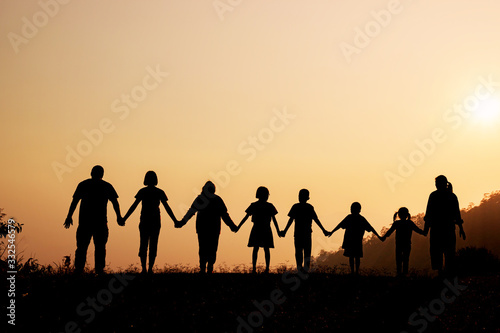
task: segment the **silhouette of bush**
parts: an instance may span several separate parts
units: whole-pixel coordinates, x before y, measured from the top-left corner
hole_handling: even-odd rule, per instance
[[[461,249],[457,253],[457,263],[458,269],[460,274],[467,275],[479,275],[483,274],[499,272],[500,264],[500,259],[489,250],[483,247],[479,248],[475,247],[466,247]]]

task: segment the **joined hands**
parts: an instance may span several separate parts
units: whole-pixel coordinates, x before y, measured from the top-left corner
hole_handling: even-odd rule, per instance
[[[119,216],[117,218],[117,222],[119,226],[125,226],[125,221],[127,220],[123,217]]]

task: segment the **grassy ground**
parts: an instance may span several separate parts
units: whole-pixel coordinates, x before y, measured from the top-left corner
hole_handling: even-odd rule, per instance
[[[206,332],[403,332],[500,332],[499,318],[500,312],[499,275],[464,277],[450,282],[466,290],[451,291],[443,279],[417,276],[404,279],[370,274],[354,277],[345,274],[313,273],[307,277],[288,272],[270,274],[218,273],[207,276],[191,273],[159,273],[145,279],[136,273],[108,274],[102,276],[84,275],[80,277],[59,273],[18,277],[16,283],[16,332]],[[418,312],[430,308],[428,318]],[[431,312],[440,313],[435,319]]]

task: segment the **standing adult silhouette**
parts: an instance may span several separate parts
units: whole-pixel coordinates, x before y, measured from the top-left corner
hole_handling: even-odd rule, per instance
[[[167,213],[176,225],[178,222],[173,212],[167,202],[168,199],[164,191],[157,187],[158,179],[156,172],[150,170],[146,173],[143,184],[146,186],[139,190],[135,197],[136,199],[121,221],[123,225],[137,207],[142,200],[142,207],[139,226],[140,236],[139,256],[141,261],[142,273],[152,273],[157,253],[157,248],[161,225],[160,207],[160,203],[163,205]],[[149,246],[149,267],[146,271],[147,254]]]
[[[221,219],[233,232],[237,232],[237,227],[229,216],[226,206],[222,198],[215,194],[216,188],[214,182],[208,181],[203,187],[201,194],[196,197],[190,208],[176,227],[181,227],[187,223],[192,216],[197,213],[196,224],[196,231],[198,236],[199,248],[200,273],[212,273],[214,264],[216,260],[216,256],[221,228]]]
[[[424,219],[425,222],[424,229],[426,235],[430,228],[430,252],[432,269],[437,270],[440,275],[443,273],[443,255],[445,260],[444,267],[447,273],[452,273],[455,268],[455,260],[456,242],[455,225],[459,225],[459,234],[465,241],[466,237],[463,227],[463,221],[461,217],[458,199],[456,195],[453,193],[451,185],[443,174],[435,178],[436,190],[430,194]]]
[[[93,238],[95,249],[95,273],[100,274],[104,273],[106,250],[106,244],[108,239],[107,210],[108,199],[112,204],[117,216],[118,225],[124,225],[120,222],[121,218],[120,208],[117,200],[118,196],[115,190],[111,184],[103,180],[104,170],[102,166],[97,165],[92,168],[91,178],[79,183],[74,193],[67,217],[64,223],[66,229],[73,225],[72,216],[80,200],[79,221],[78,228],[76,233],[77,247],[75,254],[75,273],[82,273],[84,269],[86,260],[87,250],[91,240]]]

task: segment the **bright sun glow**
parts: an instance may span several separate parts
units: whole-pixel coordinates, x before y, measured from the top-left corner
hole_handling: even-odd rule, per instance
[[[478,106],[475,112],[477,119],[484,123],[490,123],[498,119],[500,114],[500,100],[496,98],[490,98],[481,102]]]

